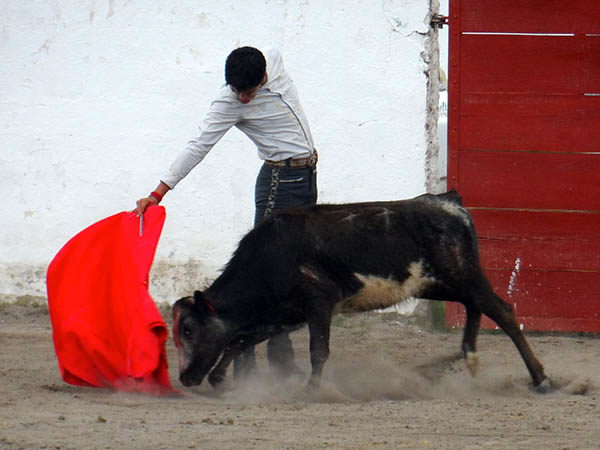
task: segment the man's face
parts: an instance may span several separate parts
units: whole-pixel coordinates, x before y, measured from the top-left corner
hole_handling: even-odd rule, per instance
[[[250,102],[256,95],[260,87],[260,85],[250,89],[244,91],[240,91],[236,88],[232,86],[231,88],[234,93],[236,94],[237,98],[241,103],[246,104]]]
[[[265,72],[263,79],[259,85],[253,88],[242,91],[240,91],[236,88],[234,86],[230,86],[232,90],[236,95],[238,100],[242,103],[245,104],[249,103],[252,99],[254,99],[258,91],[263,85],[267,83],[268,77]]]

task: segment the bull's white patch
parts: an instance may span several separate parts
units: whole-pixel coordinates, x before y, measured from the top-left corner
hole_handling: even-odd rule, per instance
[[[189,353],[188,354],[182,346],[179,347],[177,347],[178,353],[178,357],[179,369],[180,373],[185,372],[189,366],[190,364],[190,358],[188,357]]]
[[[189,343],[181,339],[179,330],[182,317],[180,308],[175,308],[173,311],[173,322],[174,326],[173,331],[173,337],[178,353],[178,360],[180,372],[187,370],[187,369],[190,364],[190,360],[189,356],[191,351]],[[190,297],[185,299],[187,303],[193,304],[193,299],[194,298]]]
[[[427,286],[434,282],[435,279],[424,274],[422,261],[410,263],[408,268],[409,276],[401,282],[395,280],[392,276],[385,278],[373,275],[355,274],[356,277],[363,283],[363,287],[353,295],[341,301],[336,308],[336,313],[360,312],[386,308],[412,297],[417,296]]]
[[[190,352],[189,345],[186,341],[181,339],[179,333],[179,327],[181,316],[179,310],[174,310],[174,314],[173,321],[174,325],[173,336],[175,344],[177,349],[178,355],[179,370],[182,372],[186,370],[190,364],[190,360],[189,356]]]
[[[455,216],[460,217],[467,227],[471,227],[471,220],[469,214],[465,208],[458,204],[446,201],[442,201],[440,204],[442,209],[448,213]]]

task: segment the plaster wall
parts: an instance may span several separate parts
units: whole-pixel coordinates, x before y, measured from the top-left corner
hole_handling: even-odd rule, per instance
[[[197,128],[222,82],[224,61],[231,49],[243,45],[280,48],[289,73],[294,77],[319,153],[319,203],[399,199],[421,194],[428,189],[426,160],[436,139],[431,137],[432,96],[428,74],[436,48],[432,43],[429,0],[336,1],[282,0],[213,1],[59,0],[5,0],[0,3],[0,177],[3,199],[0,205],[0,297],[45,296],[45,270],[56,253],[77,232],[106,216],[134,208],[135,200],[148,194]],[[151,293],[157,301],[172,301],[214,278],[252,222],[254,180],[260,166],[253,144],[234,128],[219,142],[204,161],[164,199],[167,218],[151,274]]]

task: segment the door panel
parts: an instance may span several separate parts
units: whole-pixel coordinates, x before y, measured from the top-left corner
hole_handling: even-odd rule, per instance
[[[470,0],[450,0],[449,104],[448,113],[448,187],[457,190],[473,216],[479,238],[481,263],[495,291],[513,306],[518,320],[525,329],[576,331],[600,331],[600,3],[596,0],[507,0],[500,2],[485,2]],[[447,324],[454,326],[464,324],[464,307],[449,303],[447,310]],[[493,329],[496,325],[486,318],[481,325]]]

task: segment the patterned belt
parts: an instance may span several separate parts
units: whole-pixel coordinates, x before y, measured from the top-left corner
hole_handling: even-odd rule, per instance
[[[269,167],[280,168],[315,168],[318,160],[318,155],[316,151],[313,154],[307,157],[303,158],[290,158],[281,161],[277,161],[265,160],[265,164]]]

